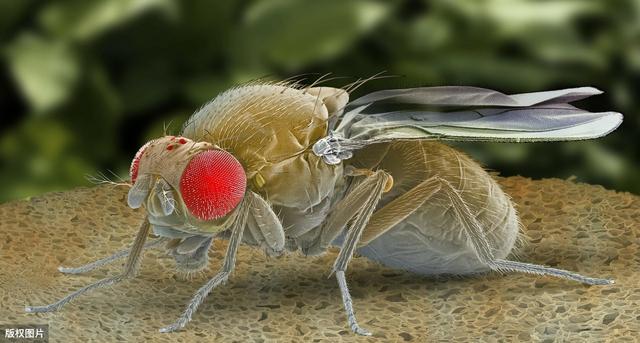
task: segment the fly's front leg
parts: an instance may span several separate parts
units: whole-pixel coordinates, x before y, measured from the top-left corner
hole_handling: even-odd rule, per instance
[[[234,222],[231,230],[231,234],[222,269],[211,279],[197,291],[181,316],[172,324],[159,330],[162,333],[171,332],[181,329],[191,320],[192,316],[209,293],[216,287],[227,280],[235,265],[238,248],[242,240],[243,233],[247,220],[249,209],[247,202],[251,202],[245,198],[240,205],[238,216]]]
[[[336,209],[327,220],[327,225],[323,226],[320,238],[319,246],[327,246],[336,237],[349,221],[353,220],[339,254],[333,266],[341,293],[349,324],[353,332],[362,335],[372,335],[368,331],[360,327],[356,319],[351,298],[345,278],[345,271],[364,229],[372,215],[383,193],[391,188],[392,179],[389,174],[381,170],[375,171],[349,170],[350,175],[367,175],[365,179],[349,192],[342,201],[337,204]]]
[[[125,249],[118,251],[112,255],[95,261],[78,267],[69,267],[59,266],[58,269],[61,272],[67,274],[79,274],[91,271],[116,261],[130,254],[131,250],[129,249]],[[144,250],[158,246],[162,243],[167,241],[167,239],[163,237],[160,237],[144,244],[143,249]]]
[[[26,306],[24,311],[32,313],[56,311],[75,298],[91,290],[115,284],[123,280],[134,277],[137,273],[141,260],[144,244],[148,236],[150,225],[147,218],[145,219],[139,230],[129,254],[128,259],[126,263],[122,274],[112,277],[106,278],[84,287],[72,293],[58,301],[49,305],[43,306]]]

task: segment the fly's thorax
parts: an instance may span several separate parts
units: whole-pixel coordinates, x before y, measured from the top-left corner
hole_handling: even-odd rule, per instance
[[[221,94],[192,116],[185,125],[183,135],[197,141],[205,141],[214,143],[235,155],[245,168],[250,188],[267,198],[272,204],[291,207],[306,208],[317,204],[333,190],[336,180],[341,177],[342,166],[329,166],[311,152],[311,148],[315,142],[327,135],[329,119],[341,112],[348,99],[348,93],[341,89],[322,87],[304,89],[282,84],[253,84],[234,88]]]
[[[150,223],[157,227],[168,228],[191,233],[215,233],[225,230],[235,220],[238,205],[244,196],[246,185],[246,177],[241,164],[229,153],[209,142],[196,142],[184,137],[166,136],[149,142],[142,147],[132,162],[131,175],[133,186],[129,192],[128,201],[130,206],[134,208],[144,205],[148,213]]]

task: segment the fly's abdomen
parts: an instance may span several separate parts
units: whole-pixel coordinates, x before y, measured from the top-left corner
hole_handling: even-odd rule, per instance
[[[249,183],[249,187],[262,195],[275,205],[299,208],[305,210],[321,202],[333,190],[336,180],[341,174],[341,166],[329,166],[311,152],[311,146],[318,140],[327,134],[328,111],[320,97],[302,89],[291,87],[285,84],[251,84],[232,89],[221,94],[192,116],[183,128],[183,135],[196,141],[206,141],[214,144],[234,155],[244,167]]]
[[[445,145],[434,142],[407,141],[387,144],[360,151],[354,162],[375,163],[377,168],[381,168],[389,172],[395,180],[393,189],[385,195],[379,207],[384,205],[430,177],[437,176],[447,181],[454,187],[483,229],[492,246],[496,258],[505,258],[513,248],[519,233],[519,223],[515,210],[511,201],[489,174],[467,156]],[[423,274],[466,274],[488,270],[477,258],[467,244],[467,239],[447,194],[441,190],[423,204],[418,210],[381,236],[359,250],[361,254],[388,266]]]

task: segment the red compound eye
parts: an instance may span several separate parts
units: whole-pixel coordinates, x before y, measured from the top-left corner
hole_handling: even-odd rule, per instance
[[[212,220],[224,216],[233,210],[239,203],[244,195],[246,187],[246,176],[241,164],[229,152],[218,150],[208,150],[197,155],[190,160],[182,175],[180,182],[180,189],[183,200],[192,215],[202,220]]]
[[[150,143],[151,142],[148,142],[139,149],[136,154],[133,160],[132,161],[130,168],[130,172],[131,184],[135,183],[136,179],[137,179],[140,161],[141,158],[144,153],[144,152]]]

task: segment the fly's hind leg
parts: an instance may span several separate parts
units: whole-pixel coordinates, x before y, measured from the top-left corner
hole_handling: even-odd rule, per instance
[[[79,274],[88,272],[96,269],[116,261],[122,258],[127,256],[132,251],[129,249],[124,249],[114,253],[112,255],[95,261],[81,266],[75,267],[69,267],[59,266],[58,269],[61,272],[67,274]],[[162,243],[167,241],[167,239],[163,237],[160,237],[144,244],[143,249],[144,250],[158,246]]]
[[[533,274],[550,276],[574,281],[590,285],[604,285],[613,284],[614,280],[587,277],[573,272],[534,264],[498,259],[494,256],[492,247],[490,245],[482,228],[454,187],[450,183],[445,180],[441,180],[443,189],[451,201],[454,209],[466,236],[467,236],[469,245],[476,254],[477,258],[494,271],[503,272],[519,272]]]
[[[497,259],[488,265],[494,270],[501,272],[517,272],[557,277],[578,282],[589,285],[610,285],[615,283],[615,281],[611,279],[594,278],[585,276],[572,272],[564,270],[528,263]]]
[[[447,181],[439,177],[430,178],[398,197],[374,213],[373,212],[386,187],[392,179],[388,173],[379,170],[370,174],[341,200],[336,207],[338,210],[332,213],[323,227],[319,238],[307,252],[314,253],[319,249],[325,249],[339,234],[342,229],[351,219],[355,218],[350,226],[333,269],[336,274],[350,326],[353,331],[362,335],[370,335],[370,333],[359,326],[356,320],[350,295],[344,273],[356,247],[365,245],[386,232],[414,212],[436,193],[443,191],[451,202],[467,239],[469,247],[473,250],[478,259],[494,271],[514,271],[553,276],[590,284],[611,284],[611,280],[591,278],[567,271],[532,264],[496,259],[492,247],[483,230],[456,189]]]
[[[473,250],[480,261],[487,265],[490,269],[501,272],[519,272],[557,277],[592,285],[601,285],[612,284],[614,280],[587,277],[582,275],[564,270],[533,264],[500,259],[496,259],[493,253],[493,249],[480,225],[470,211],[468,207],[454,187],[447,181],[438,177],[433,177],[426,180],[395,199],[373,214],[359,242],[359,246],[364,246],[389,230],[416,210],[432,196],[441,190],[447,195],[468,239],[469,245]]]
[[[150,226],[148,221],[146,218],[137,234],[123,271],[120,275],[103,279],[82,288],[68,295],[55,303],[43,306],[29,306],[25,307],[25,311],[30,313],[49,312],[56,311],[70,301],[91,290],[115,284],[126,279],[134,277],[137,273],[141,260],[143,247],[148,235]]]

